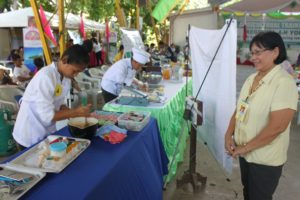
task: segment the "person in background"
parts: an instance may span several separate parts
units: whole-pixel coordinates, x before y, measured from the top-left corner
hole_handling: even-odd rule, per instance
[[[74,43],[73,39],[69,39],[66,44],[66,49],[67,49],[74,45]]]
[[[168,47],[167,48],[165,54],[165,56],[171,60],[173,62],[177,62],[177,58],[176,53],[175,54],[176,49],[175,45],[173,43]]]
[[[148,44],[145,44],[145,51],[149,53],[150,48]]]
[[[155,44],[153,43],[151,43],[149,49],[149,53],[152,54],[155,52]]]
[[[135,48],[132,49],[133,57],[129,58],[122,59],[112,65],[105,73],[99,86],[102,90],[103,97],[106,103],[118,97],[121,91],[124,84],[125,84],[129,87],[132,83],[136,85],[141,89],[146,89],[148,85],[140,81],[135,78],[136,72],[142,68],[142,66],[146,64],[149,60],[150,54],[141,49]]]
[[[9,75],[9,71],[5,70],[7,69],[0,68],[0,85],[16,85],[16,82],[15,84]]]
[[[97,66],[101,66],[99,65],[103,64],[102,56],[101,56],[102,54],[101,50],[102,50],[100,42],[98,42],[98,40],[96,38],[96,33],[94,32],[92,33],[92,37],[91,39],[93,43],[93,50],[95,54],[96,58]]]
[[[166,54],[167,46],[163,41],[159,41],[158,48],[158,54],[161,55],[165,55]]]
[[[119,50],[115,57],[114,58],[114,62],[116,62],[122,59],[123,58],[124,50],[124,46],[121,44],[119,48]]]
[[[31,72],[30,71],[27,67],[22,64],[22,61],[20,55],[16,54],[14,54],[13,57],[13,61],[15,66],[14,67],[13,74],[13,78],[14,82],[15,82],[20,86],[25,89],[29,82],[32,78],[33,77],[33,73]]]
[[[18,54],[18,50],[16,49],[12,49],[10,52],[9,57],[8,55],[7,60],[12,61],[13,59],[13,55]]]
[[[85,117],[89,116],[91,105],[84,106],[80,106],[74,109],[70,109],[64,104],[66,96],[70,89],[71,83],[71,78],[75,77],[78,73],[83,71],[89,63],[89,56],[87,51],[81,45],[73,45],[64,52],[58,63],[53,63],[46,67],[43,67],[33,78],[26,89],[22,99],[21,107],[18,113],[13,132],[13,136],[17,143],[23,147],[29,147],[42,140],[50,134],[56,131],[55,122],[58,121],[74,117]]]
[[[291,75],[294,76],[294,72],[295,73],[293,68],[289,61],[287,60],[284,61],[280,64],[283,68],[284,69]]]
[[[38,58],[35,58],[33,62],[34,62],[34,64],[36,67],[34,74],[36,74],[43,66],[44,68],[45,63],[44,65],[44,60],[40,57],[36,57]]]
[[[22,61],[24,61],[24,47],[22,46],[21,45],[18,49],[17,53],[19,54],[17,55],[20,55]]]
[[[275,32],[261,32],[254,37],[250,43],[251,61],[253,62],[257,72],[249,76],[245,82],[241,90],[236,109],[231,118],[225,137],[225,149],[228,154],[234,158],[239,157],[241,177],[243,188],[244,200],[271,200],[277,186],[282,173],[283,166],[287,159],[287,153],[289,142],[290,125],[297,108],[298,94],[295,81],[280,65],[287,57],[286,50],[281,36]]]

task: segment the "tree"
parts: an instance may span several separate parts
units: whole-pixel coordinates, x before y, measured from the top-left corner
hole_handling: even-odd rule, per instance
[[[2,13],[6,8],[9,12],[11,10],[10,7],[12,3],[12,0],[0,0],[0,13]]]

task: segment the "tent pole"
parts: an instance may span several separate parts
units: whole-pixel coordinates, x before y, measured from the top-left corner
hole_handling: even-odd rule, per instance
[[[47,65],[48,65],[52,63],[52,58],[51,53],[49,47],[47,43],[47,40],[45,36],[43,27],[41,21],[38,9],[37,4],[35,0],[30,0],[31,7],[32,7],[36,23],[38,29],[42,44],[43,50],[46,60]]]
[[[115,3],[116,12],[116,16],[121,27],[127,27],[124,13],[123,8],[120,7],[120,0],[116,0]]]
[[[64,16],[64,0],[58,0],[58,6],[59,22],[59,42],[60,56],[62,56],[62,55],[65,50],[65,24],[64,19],[65,21]]]
[[[139,25],[139,0],[136,0],[136,29],[139,31],[140,30]]]

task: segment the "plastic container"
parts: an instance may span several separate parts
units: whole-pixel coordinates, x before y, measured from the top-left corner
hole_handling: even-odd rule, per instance
[[[162,69],[162,75],[164,80],[170,80],[171,76],[171,70],[170,65],[165,65]]]
[[[66,155],[66,151],[67,145],[63,142],[54,142],[56,143],[52,143],[50,146],[50,155],[54,157],[58,157],[61,158],[65,156]]]
[[[138,132],[142,130],[148,123],[150,119],[150,113],[148,112],[128,112],[123,114],[118,117],[118,125],[120,128],[124,128],[131,131],[136,131]],[[129,113],[134,113],[138,115],[143,115],[144,119],[142,121],[138,121],[128,120],[127,117]]]
[[[81,102],[82,105],[85,106],[88,104],[87,96],[87,92],[85,91],[81,91],[79,94]]]

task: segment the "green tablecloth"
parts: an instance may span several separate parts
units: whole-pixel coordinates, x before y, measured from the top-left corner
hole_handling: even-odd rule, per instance
[[[186,89],[188,95],[192,95],[192,82],[191,79],[188,83],[188,87],[186,87],[186,84],[182,84],[178,85],[179,88],[170,100],[166,102],[166,104],[160,107],[144,107],[126,106],[113,103],[106,103],[102,110],[109,111],[119,112],[136,111],[142,111],[151,112],[151,116],[157,119],[160,132],[163,143],[167,154],[170,161],[169,165],[174,158],[173,158],[177,143],[180,140],[179,146],[172,165],[171,168],[169,167],[169,173],[165,180],[168,181],[176,174],[178,162],[183,161],[183,156],[186,145],[186,140],[188,136],[188,129],[187,124],[183,118],[184,108],[185,110],[185,105]]]

